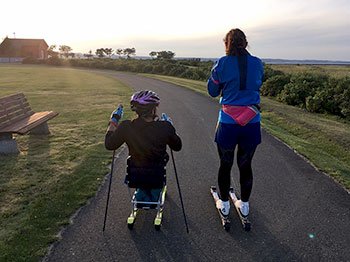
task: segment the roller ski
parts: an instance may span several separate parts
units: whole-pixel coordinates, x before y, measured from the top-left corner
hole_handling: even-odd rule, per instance
[[[223,226],[226,231],[229,231],[230,227],[229,212],[226,213],[228,214],[223,214],[221,209],[219,208],[218,207],[218,201],[221,201],[219,195],[215,186],[212,186],[210,189],[210,191],[212,195],[221,220]]]
[[[154,224],[156,231],[160,230],[162,223],[163,210],[167,188],[166,184],[160,191],[158,201],[141,201],[137,200],[137,190],[135,191],[131,201],[132,207],[132,211],[130,215],[127,220],[127,225],[130,230],[132,230],[135,223],[136,218],[139,211],[143,209],[144,210],[155,209],[158,211],[154,220]]]
[[[234,205],[241,222],[244,230],[246,231],[250,231],[251,229],[251,224],[248,218],[249,209],[249,205],[247,204],[246,204],[239,199],[238,198],[234,192],[233,188],[231,186],[229,193],[230,198]]]

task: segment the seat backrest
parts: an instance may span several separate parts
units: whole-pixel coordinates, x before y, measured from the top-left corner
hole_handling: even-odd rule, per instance
[[[23,93],[20,93],[16,94],[0,98],[0,128],[2,128],[15,122],[31,115],[34,113],[30,107],[28,102],[26,98]]]
[[[166,171],[165,167],[149,168],[144,168],[132,167],[128,166],[127,168],[127,172],[124,183],[125,182],[130,188],[146,188],[151,189],[162,188],[166,183]]]

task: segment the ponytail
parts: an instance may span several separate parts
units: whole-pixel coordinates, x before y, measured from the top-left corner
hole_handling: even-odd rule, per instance
[[[244,32],[239,29],[231,29],[226,35],[224,39],[225,44],[226,48],[226,55],[228,55],[239,56],[248,54],[246,48],[248,44]]]

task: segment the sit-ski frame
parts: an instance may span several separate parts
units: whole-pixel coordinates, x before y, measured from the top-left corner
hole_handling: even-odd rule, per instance
[[[137,201],[135,196],[136,190],[134,193],[131,200],[132,207],[132,211],[130,215],[127,220],[128,228],[132,230],[137,214],[140,209],[138,206],[139,204],[143,205],[145,205],[140,208],[145,210],[152,209],[156,209],[157,213],[154,221],[154,225],[156,230],[159,230],[161,225],[162,220],[162,216],[165,199],[167,188],[166,184],[162,189],[160,193],[160,195],[158,201],[154,202],[141,201]],[[130,188],[128,188],[128,189],[130,193]],[[155,206],[154,208],[151,206]]]

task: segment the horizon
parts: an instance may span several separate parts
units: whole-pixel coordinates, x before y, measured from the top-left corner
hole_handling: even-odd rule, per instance
[[[97,48],[122,48],[135,47],[137,56],[148,56],[151,51],[169,50],[175,53],[177,57],[188,57],[217,58],[225,55],[222,38],[232,28],[240,28],[246,33],[249,44],[248,50],[254,55],[266,59],[307,60],[350,61],[350,34],[348,29],[350,25],[350,1],[344,0],[312,0],[305,2],[298,0],[292,2],[288,1],[266,0],[262,1],[254,0],[244,3],[235,3],[230,0],[220,0],[216,2],[214,7],[210,5],[201,5],[185,0],[172,1],[168,0],[155,0],[147,2],[132,0],[128,2],[128,6],[119,8],[120,4],[113,1],[103,0],[97,1],[73,1],[63,0],[58,3],[52,1],[53,5],[48,13],[45,8],[50,5],[50,1],[37,0],[33,2],[21,1],[21,5],[9,1],[2,4],[3,13],[0,18],[0,22],[3,26],[0,30],[0,39],[8,38],[31,38],[44,39],[48,45],[67,45],[71,47],[74,53],[88,53],[90,49],[94,54]],[[230,19],[222,19],[222,17],[233,17]]]

